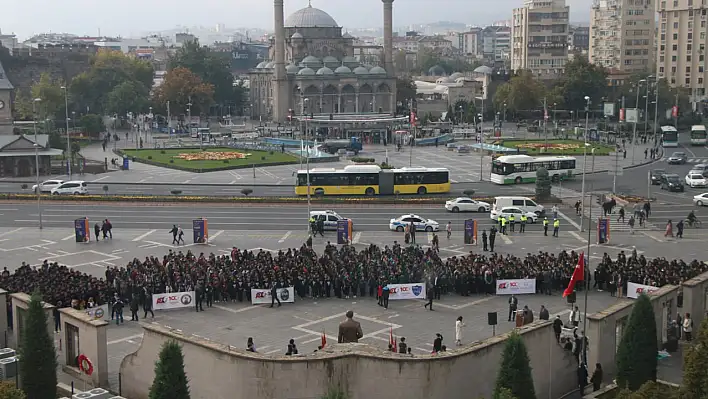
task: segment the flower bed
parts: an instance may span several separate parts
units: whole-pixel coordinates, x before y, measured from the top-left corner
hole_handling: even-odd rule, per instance
[[[511,148],[516,148],[532,156],[545,155],[582,155],[585,150],[583,141],[570,139],[564,140],[554,139],[546,140],[542,139],[526,140],[509,139],[495,142],[495,144]],[[588,155],[594,147],[596,156],[608,155],[614,150],[613,147],[597,143],[591,143],[587,150]]]
[[[252,155],[239,152],[216,151],[212,152],[202,151],[203,152],[180,153],[173,157],[175,158],[182,159],[188,161],[202,161],[204,160],[219,161],[235,159],[243,159],[247,158]]]
[[[645,197],[633,195],[616,194],[612,196],[617,200],[615,201],[623,201],[627,203],[643,203],[651,201]]]

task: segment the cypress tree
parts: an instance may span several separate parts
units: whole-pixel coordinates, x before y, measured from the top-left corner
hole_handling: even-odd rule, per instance
[[[684,356],[684,366],[683,383],[681,387],[682,398],[689,399],[700,399],[708,397],[708,318],[703,320],[698,330],[692,346],[685,349]]]
[[[149,399],[190,399],[188,383],[184,368],[184,360],[181,348],[175,341],[168,341],[162,346],[155,368],[155,377],[149,392]]]
[[[534,384],[531,372],[530,360],[524,343],[520,335],[513,331],[510,336],[506,341],[502,357],[502,361],[498,372],[496,384],[493,396],[494,399],[509,398],[509,393],[514,397],[520,399],[536,399]]]
[[[55,398],[57,382],[57,359],[53,340],[47,328],[47,318],[43,306],[40,293],[34,292],[31,296],[22,332],[22,337],[19,352],[20,357],[19,368],[21,387],[29,399]]]
[[[621,388],[626,388],[632,391],[636,391],[645,383],[649,381],[656,381],[657,375],[657,354],[658,350],[656,321],[653,308],[649,297],[643,294],[636,300],[619,345],[616,358],[617,374],[617,385]]]

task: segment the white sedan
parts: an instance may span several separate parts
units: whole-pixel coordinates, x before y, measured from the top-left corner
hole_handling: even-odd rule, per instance
[[[37,185],[33,185],[32,188],[33,191],[36,192],[38,191],[42,193],[50,193],[52,189],[57,187],[63,183],[63,181],[61,180],[47,180]]]
[[[446,201],[445,205],[445,209],[449,212],[457,213],[458,212],[489,212],[491,208],[490,204],[485,202],[477,201],[467,197],[460,197],[452,200]]]
[[[697,172],[689,172],[685,178],[685,184],[690,187],[706,187],[708,184],[708,180],[701,174]]]
[[[704,194],[700,194],[693,197],[693,203],[698,206],[708,206],[708,193],[702,193]]]
[[[397,218],[391,219],[389,224],[390,230],[400,232],[404,232],[405,226],[412,223],[415,227],[417,231],[424,231],[428,232],[439,231],[439,223],[433,220],[424,218],[414,214],[407,214],[401,216]]]
[[[515,222],[520,222],[521,218],[521,215],[525,215],[531,223],[535,223],[538,219],[538,215],[533,212],[525,212],[520,209],[516,207],[504,207],[499,210],[492,210],[490,214],[490,219],[497,221],[500,216],[504,216],[508,220],[511,215],[514,215]]]

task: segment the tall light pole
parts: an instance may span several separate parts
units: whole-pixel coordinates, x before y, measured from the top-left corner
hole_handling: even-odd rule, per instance
[[[655,90],[655,107],[654,124],[653,128],[654,136],[654,140],[656,141],[657,130],[658,118],[658,110],[659,88],[659,80],[657,77],[656,81]]]
[[[311,211],[311,192],[310,169],[309,165],[310,161],[309,138],[309,133],[307,116],[303,115],[305,119],[305,143],[306,169],[307,191],[307,212],[308,230],[310,230],[310,233],[314,235],[314,231],[312,231],[309,222]],[[309,98],[304,98],[304,104],[305,110],[309,104]]]
[[[65,86],[61,86],[61,88],[64,92],[65,106],[65,123],[67,138],[67,163],[68,167],[67,172],[68,172],[69,180],[73,179],[72,178],[72,167],[73,155],[71,149],[70,137],[69,130],[68,103],[68,88]]]
[[[648,126],[648,118],[649,96],[649,91],[650,85],[649,81],[655,77],[651,75],[647,77],[646,91],[645,102],[645,115],[644,113],[645,119],[644,134],[646,138]]]
[[[584,150],[582,182],[581,186],[582,188],[581,198],[582,210],[584,214],[585,200],[585,182],[587,162],[587,150],[588,136],[589,122],[590,100],[590,96],[585,96],[586,105],[585,109],[586,113],[586,119],[584,137]],[[584,217],[581,212],[581,222],[579,228],[581,232],[583,231]],[[590,208],[593,205],[589,204]]]
[[[39,156],[38,152],[39,148],[37,135],[37,117],[36,104],[41,102],[41,98],[35,98],[32,103],[33,111],[33,117],[34,139],[35,156],[36,182],[36,187],[37,203],[39,222],[39,230],[43,229],[42,215],[41,200],[41,193],[39,175]]]
[[[191,115],[191,108],[192,104],[191,102],[191,98],[190,96],[189,102],[186,104],[188,108],[187,109],[188,116],[187,127],[190,134],[191,136],[191,122],[192,124]],[[203,139],[197,128],[197,134],[199,141],[199,147],[201,151],[202,149],[202,143]]]
[[[642,79],[637,82],[636,89],[635,113],[635,119],[633,132],[632,147],[632,165],[635,159],[636,145],[636,140],[637,128],[639,116],[638,112],[639,108],[638,109],[639,101],[639,96],[640,88],[641,84],[647,82],[645,79]]]

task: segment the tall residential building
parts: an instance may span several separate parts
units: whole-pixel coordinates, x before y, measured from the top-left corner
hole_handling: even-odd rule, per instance
[[[496,62],[508,60],[510,56],[511,29],[509,26],[497,25],[485,27],[482,32],[482,51],[483,55],[486,60]]]
[[[515,71],[529,70],[537,77],[543,79],[554,79],[561,75],[568,60],[568,35],[569,9],[564,0],[526,0],[523,7],[513,9],[512,28],[511,69]]]
[[[706,99],[706,81],[708,77],[705,65],[705,53],[708,42],[707,35],[707,0],[660,0],[657,9],[659,16],[658,22],[660,27],[658,34],[657,74],[658,78],[665,78],[670,85],[689,88],[692,103],[696,103]]]
[[[592,7],[591,15],[589,61],[603,66],[613,71],[632,74],[651,70],[654,51],[655,17],[654,0],[595,0]]]
[[[586,26],[569,26],[569,31],[568,42],[570,51],[583,52],[587,52],[589,49],[589,34],[590,28]]]

